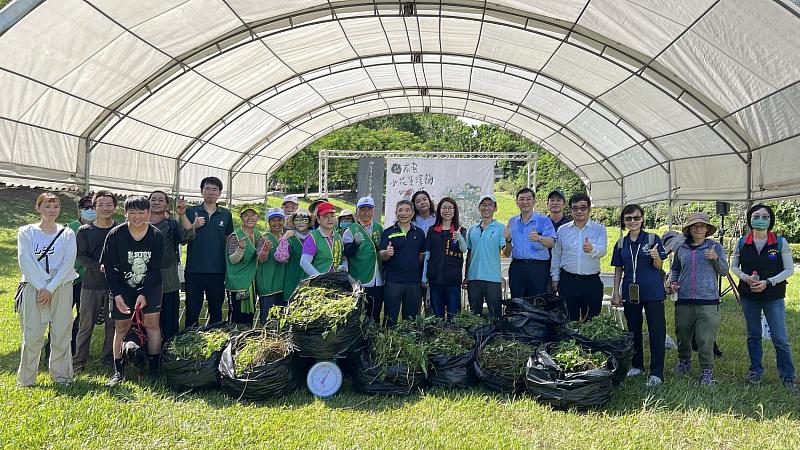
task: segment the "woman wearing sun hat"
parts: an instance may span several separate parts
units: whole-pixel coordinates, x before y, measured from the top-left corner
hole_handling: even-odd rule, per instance
[[[270,208],[267,212],[266,217],[268,225],[268,231],[259,243],[258,262],[258,269],[256,273],[256,290],[259,297],[259,320],[262,324],[266,323],[268,310],[274,306],[285,306],[286,302],[283,294],[286,271],[286,262],[279,261],[274,257],[284,232],[285,213],[281,208]]]
[[[278,246],[275,252],[275,258],[277,262],[286,263],[286,269],[284,280],[283,298],[287,303],[301,280],[308,276],[300,265],[304,242],[309,238],[309,230],[313,221],[313,216],[306,208],[298,208],[293,215],[288,216],[287,225],[288,229],[281,238]]]
[[[729,268],[726,255],[722,246],[717,242],[709,238],[716,232],[716,227],[711,223],[708,214],[696,211],[688,216],[682,230],[686,241],[676,248],[670,274],[671,283],[677,282],[678,290],[678,298],[676,303],[675,318],[679,362],[673,371],[680,374],[690,373],[692,366],[691,357],[692,353],[691,342],[694,333],[698,346],[698,358],[701,371],[700,378],[700,385],[711,385],[713,381],[714,356],[713,347],[720,325],[720,305],[718,276],[726,276]]]

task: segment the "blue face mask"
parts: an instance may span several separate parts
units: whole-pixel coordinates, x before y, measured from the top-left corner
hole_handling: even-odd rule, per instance
[[[768,229],[769,227],[770,220],[768,219],[752,219],[751,222],[752,228],[759,231],[763,231]]]
[[[352,225],[353,222],[348,220],[344,220],[339,223],[340,228],[345,228],[351,225]]]
[[[95,221],[97,216],[96,211],[92,209],[87,209],[89,210],[81,210],[80,213],[81,219],[85,220],[83,221],[91,222]]]

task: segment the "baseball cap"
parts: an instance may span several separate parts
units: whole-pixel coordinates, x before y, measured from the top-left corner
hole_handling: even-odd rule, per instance
[[[321,202],[317,207],[315,211],[317,217],[321,218],[322,217],[332,212],[335,212],[335,206],[332,204],[328,202]]]
[[[560,196],[562,200],[566,201],[566,198],[564,192],[560,189],[556,188],[548,194],[547,199],[549,199],[554,196]]]
[[[298,197],[295,195],[285,195],[282,200],[282,204],[289,202],[299,205]]]
[[[278,207],[274,208],[270,208],[267,212],[266,216],[268,221],[272,218],[277,217],[285,218],[285,214],[282,208],[276,208]]]
[[[239,215],[242,216],[245,212],[250,211],[254,212],[254,213],[258,214],[258,212],[254,207],[247,205],[243,205],[239,211]]]
[[[496,204],[497,202],[495,196],[491,194],[486,194],[481,197],[479,201],[479,204],[483,202],[483,200],[488,199],[492,201],[492,202]]]
[[[359,199],[357,203],[357,208],[368,207],[374,208],[375,204],[374,200],[371,196],[367,196]]]

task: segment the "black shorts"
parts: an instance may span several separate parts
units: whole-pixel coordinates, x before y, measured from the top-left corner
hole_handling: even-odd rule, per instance
[[[153,290],[148,293],[143,293],[148,304],[143,308],[142,313],[145,314],[160,313],[162,306],[162,292],[160,288],[156,290]],[[126,305],[130,308],[131,313],[125,314],[117,309],[116,303],[112,298],[113,307],[111,317],[115,320],[130,320],[132,316],[138,294],[133,296],[127,295],[122,296]]]

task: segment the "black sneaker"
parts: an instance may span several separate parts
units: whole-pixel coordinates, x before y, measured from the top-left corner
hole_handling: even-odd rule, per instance
[[[796,385],[793,379],[787,379],[783,381],[784,388],[785,387],[792,395],[797,395],[800,391]]]
[[[761,383],[762,379],[762,374],[753,372],[749,372],[746,378],[747,383],[751,385],[758,385]]]
[[[112,388],[116,386],[122,382],[124,377],[122,376],[124,375],[118,372],[115,372],[115,373],[109,380],[106,384],[107,387]]]

